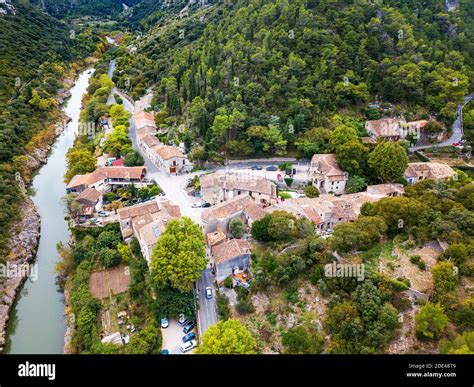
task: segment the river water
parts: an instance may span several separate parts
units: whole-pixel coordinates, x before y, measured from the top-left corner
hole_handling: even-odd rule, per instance
[[[66,193],[66,186],[63,181],[63,177],[66,171],[66,153],[73,143],[78,130],[78,123],[82,97],[86,91],[91,74],[86,70],[77,77],[75,85],[71,90],[71,96],[62,110],[72,119],[63,132],[56,140],[46,164],[42,167],[34,178],[32,184],[35,193],[32,198],[41,216],[41,233],[36,261],[38,277],[35,282],[27,280],[10,315],[5,353],[18,354],[58,354],[63,353],[64,338],[66,327],[65,323],[63,295],[56,282],[55,264],[60,258],[56,248],[58,242],[67,243],[70,235],[65,217],[66,211],[62,199]]]

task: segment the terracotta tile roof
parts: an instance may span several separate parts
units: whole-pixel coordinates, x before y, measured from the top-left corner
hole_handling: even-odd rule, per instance
[[[323,221],[321,217],[320,217],[318,213],[314,208],[307,206],[303,206],[302,208],[303,212],[307,219],[314,223],[315,224],[319,224],[323,223]]]
[[[343,221],[351,221],[357,218],[364,203],[377,201],[384,197],[391,195],[395,192],[399,195],[403,194],[403,186],[396,184],[380,184],[382,185],[369,186],[366,192],[362,192],[337,196],[328,194],[322,194],[317,198],[307,198],[289,199],[280,204],[267,208],[266,212],[270,213],[280,209],[291,213],[299,217],[305,217],[317,225],[326,222],[331,222],[335,223]]]
[[[208,233],[206,236],[207,242],[210,247],[214,246],[226,240],[227,239],[225,234],[221,231],[215,231],[217,232]]]
[[[208,189],[218,188],[232,190],[241,190],[248,191],[270,195],[276,197],[276,187],[274,183],[260,176],[242,174],[242,173],[215,172],[215,173],[207,174],[200,177],[201,189]]]
[[[215,264],[218,265],[223,263],[234,258],[250,253],[250,247],[249,243],[245,240],[233,239],[226,242],[216,245],[211,248],[211,252],[214,259]]]
[[[149,126],[156,127],[155,123],[154,116],[153,114],[145,111],[140,110],[134,114],[134,121],[137,128],[138,128],[142,127],[146,125]]]
[[[244,212],[252,222],[262,219],[266,214],[265,211],[254,202],[244,207]]]
[[[159,207],[157,201],[150,201],[148,202],[139,204],[127,207],[120,208],[117,212],[120,220],[122,220],[154,213],[159,211]]]
[[[72,180],[69,183],[67,187],[72,188],[77,187],[83,185],[88,186],[96,183],[107,178],[114,179],[128,179],[141,180],[144,176],[146,172],[146,168],[143,166],[137,166],[133,167],[102,167],[98,168],[93,172],[87,174],[74,176]]]
[[[223,202],[209,208],[205,208],[202,214],[202,219],[206,221],[221,219],[225,219],[244,211],[248,206],[256,205],[254,200],[248,195],[239,195],[235,197]]]
[[[161,159],[166,160],[177,157],[178,158],[185,158],[185,156],[178,147],[166,145],[160,145],[162,146],[157,146],[153,148],[153,152],[155,152]]]
[[[141,98],[135,102],[135,111],[138,111],[146,109],[146,108],[150,107],[151,102],[154,94],[150,93]]]
[[[310,169],[313,173],[317,174],[321,174],[326,176],[330,178],[335,178],[339,180],[345,176],[344,172],[339,166],[335,154],[316,154],[312,157]]]
[[[147,134],[140,140],[150,148],[161,145],[161,144],[157,137],[153,135],[149,134]]]
[[[94,204],[99,200],[102,195],[100,192],[93,188],[87,188],[81,192],[75,199],[76,201],[84,203],[94,203]]]
[[[135,224],[137,225],[141,224],[141,226],[157,219],[162,216],[157,214],[161,212],[170,217],[171,218],[179,218],[181,214],[179,206],[172,203],[167,198],[155,198],[157,199],[127,207],[120,208],[117,212],[120,220],[124,220],[136,218]],[[140,223],[136,223],[142,220],[144,220]]]
[[[154,137],[157,133],[156,127],[148,126],[144,126],[141,128],[136,130],[137,136],[139,140],[143,139],[144,137],[148,135],[153,135]]]
[[[379,185],[375,185],[369,186],[367,188],[367,193],[375,195],[386,196],[401,196],[404,192],[404,188],[402,184],[377,184]]]
[[[407,123],[407,126],[411,129],[421,130],[422,129],[427,125],[429,121],[427,120],[420,120],[416,121],[412,121]]]
[[[138,235],[144,242],[147,246],[151,246],[156,244],[162,233],[165,230],[167,222],[171,217],[161,214],[165,216],[161,216],[157,218],[146,224],[136,231]]]
[[[418,162],[414,163],[409,163],[404,173],[405,178],[413,177],[417,177],[423,173],[423,176],[428,179],[438,180],[439,179],[445,179],[452,176],[456,173],[449,165],[441,163],[431,162]]]
[[[366,121],[366,129],[371,132],[377,137],[386,137],[399,136],[401,132],[400,133],[401,125],[405,125],[405,120],[398,118],[382,118],[384,119]]]

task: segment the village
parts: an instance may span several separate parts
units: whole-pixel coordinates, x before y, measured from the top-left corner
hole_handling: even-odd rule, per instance
[[[187,216],[199,225],[205,237],[209,264],[194,288],[199,304],[195,316],[184,316],[178,324],[162,315],[163,348],[171,353],[192,352],[202,334],[218,320],[215,294],[225,291],[224,284],[248,289],[252,281],[251,259],[253,242],[251,234],[252,224],[275,212],[283,211],[310,222],[317,234],[327,238],[337,224],[357,220],[365,203],[373,203],[383,198],[401,197],[404,193],[404,185],[396,183],[370,185],[362,192],[346,193],[346,184],[350,175],[339,167],[335,154],[314,154],[310,161],[290,159],[260,160],[242,160],[238,163],[196,171],[186,155],[183,144],[163,144],[156,136],[163,132],[155,123],[154,115],[150,110],[151,93],[133,104],[121,93],[124,106],[131,112],[129,136],[144,160],[144,166],[126,167],[123,160],[103,153],[98,158],[98,168],[91,173],[74,176],[67,185],[68,196],[75,202],[76,213],[72,220],[76,227],[99,227],[118,222],[124,242],[137,239],[143,255],[149,265],[153,249],[170,220]],[[419,134],[428,121],[409,122],[389,118],[366,122],[365,127],[370,136],[362,139],[366,144],[381,141],[397,141],[412,133]],[[403,176],[408,185],[425,180],[446,181],[457,174],[448,164],[436,162],[409,162]],[[111,267],[110,287],[98,286],[108,275],[104,273],[95,274],[95,284],[91,290],[99,299],[126,291],[129,280],[120,270]],[[120,344],[128,342],[130,336],[108,331],[101,341]],[[183,344],[181,340],[183,324],[189,328],[184,333],[196,332]],[[308,185],[318,193],[309,197],[305,194]],[[110,121],[104,120],[105,132],[111,133]],[[116,317],[121,321],[128,313],[121,310]]]

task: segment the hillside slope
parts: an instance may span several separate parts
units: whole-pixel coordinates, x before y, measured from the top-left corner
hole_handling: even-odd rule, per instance
[[[175,20],[157,28],[151,28],[138,45],[138,52],[133,57],[124,51],[119,61],[120,76],[117,80],[119,85],[129,84],[133,96],[139,96],[150,86],[156,86],[156,106],[165,108],[169,115],[184,119],[191,128],[193,137],[200,139],[213,151],[220,150],[226,139],[250,142],[247,129],[252,126],[278,122],[282,135],[291,146],[296,136],[315,126],[330,124],[329,117],[342,109],[357,115],[364,113],[368,102],[376,97],[402,106],[415,117],[434,113],[448,124],[454,117],[455,106],[469,90],[472,80],[474,57],[472,12],[467,1],[460,1],[456,13],[448,12],[442,0],[404,2],[399,0],[384,1],[382,6],[367,1],[331,0],[305,0],[285,1],[241,0],[234,3],[219,3],[200,10],[195,6],[191,7],[189,17]]]

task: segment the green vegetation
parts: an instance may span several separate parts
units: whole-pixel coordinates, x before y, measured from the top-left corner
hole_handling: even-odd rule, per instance
[[[304,190],[305,195],[309,198],[313,198],[318,197],[320,193],[318,189],[319,188],[314,187],[311,183],[308,183]]]
[[[290,329],[286,332],[282,334],[282,343],[285,348],[285,353],[292,354],[317,354],[322,352],[324,344],[324,339],[316,332],[314,330],[301,325]]]
[[[382,351],[394,335],[399,325],[397,317],[397,311],[389,301],[387,291],[377,287],[371,282],[366,280],[356,287],[355,291],[352,295],[352,300],[339,303],[329,309],[326,316],[325,327],[332,335],[332,340],[329,347],[331,353],[343,353],[347,354],[366,353],[378,353]]]
[[[103,228],[85,229],[72,229],[76,244],[73,247],[58,245],[62,260],[57,266],[60,278],[70,294],[71,313],[76,317],[71,321],[75,328],[70,350],[76,353],[115,353],[156,354],[161,352],[161,332],[152,312],[155,308],[151,294],[151,290],[148,284],[148,267],[140,252],[137,240],[133,240],[130,246],[123,244],[118,224],[111,224]],[[128,293],[113,296],[114,303],[110,303],[108,298],[101,300],[95,299],[89,289],[89,281],[91,272],[109,267],[112,263],[103,259],[110,256],[116,258],[115,265],[122,261],[129,266],[131,279]],[[118,309],[113,307],[115,303],[121,308],[131,311],[131,321],[137,328],[136,332],[130,334],[130,341],[128,345],[121,346],[100,343],[100,335],[103,330],[99,316],[105,309],[109,309],[112,318]],[[122,334],[126,333],[123,326]]]
[[[5,259],[10,226],[18,217],[18,210],[23,198],[14,174],[18,171],[24,179],[29,180],[33,172],[28,166],[26,155],[34,150],[51,142],[54,138],[54,122],[59,116],[58,104],[54,97],[59,89],[65,88],[65,78],[74,77],[76,72],[84,63],[84,59],[94,52],[100,45],[94,30],[73,28],[43,13],[25,1],[19,1],[15,3],[16,15],[1,15],[0,32],[0,171],[0,227],[2,231],[0,237],[0,261]]]
[[[217,312],[220,320],[221,320],[225,321],[229,319],[231,314],[230,311],[229,299],[228,298],[225,294],[219,294],[216,301],[217,307]]]
[[[242,238],[245,232],[245,226],[243,222],[239,219],[237,218],[233,218],[235,219],[232,219],[229,225],[229,229],[230,233],[234,238],[238,238],[238,239]]]
[[[172,286],[170,287],[186,292],[192,289],[193,283],[199,278],[201,273],[206,267],[207,262],[204,238],[200,227],[187,217],[183,217],[179,220],[172,220],[167,223],[165,231],[161,235],[152,253],[150,266],[153,279],[159,284]]]
[[[442,340],[440,343],[440,352],[443,354],[474,354],[474,330],[469,332],[465,332],[460,335],[457,335],[452,341],[446,340]]]
[[[428,303],[423,306],[415,317],[415,330],[418,337],[422,339],[435,339],[439,338],[444,331],[448,322],[448,317],[444,313],[443,308],[438,304],[432,304],[428,302]]]
[[[198,354],[256,354],[256,344],[255,340],[245,327],[240,321],[230,319],[226,321],[218,321],[216,325],[210,327],[204,334],[202,338],[202,342],[197,351]]]
[[[473,51],[470,32],[451,34],[449,30],[469,31],[473,23],[467,0],[460,1],[458,13],[446,14],[443,2],[437,1],[424,8],[418,1],[401,4],[398,0],[385,1],[381,4],[362,1],[298,1],[290,3],[278,0],[263,3],[259,0],[240,0],[235,2],[217,5],[198,12],[191,7],[191,17],[167,24],[162,18],[159,26],[148,31],[147,38],[133,58],[125,49],[119,49],[118,67],[124,71],[116,78],[119,87],[126,87],[126,79],[130,81],[129,91],[135,97],[143,94],[146,88],[156,84],[154,108],[166,112],[168,126],[189,122],[189,134],[196,143],[193,148],[201,159],[219,159],[219,150],[234,149],[243,155],[282,154],[296,150],[306,157],[311,157],[326,141],[316,134],[321,126],[333,128],[338,125],[333,113],[344,108],[356,117],[375,116],[365,107],[370,98],[376,95],[383,100],[404,105],[409,116],[434,111],[440,120],[451,123],[455,114],[455,106],[467,94],[473,67]],[[146,28],[164,13],[155,12],[140,23]],[[347,146],[355,152],[363,149],[361,144],[352,143]],[[359,133],[361,128],[349,123]],[[233,147],[225,147],[230,141]]]

